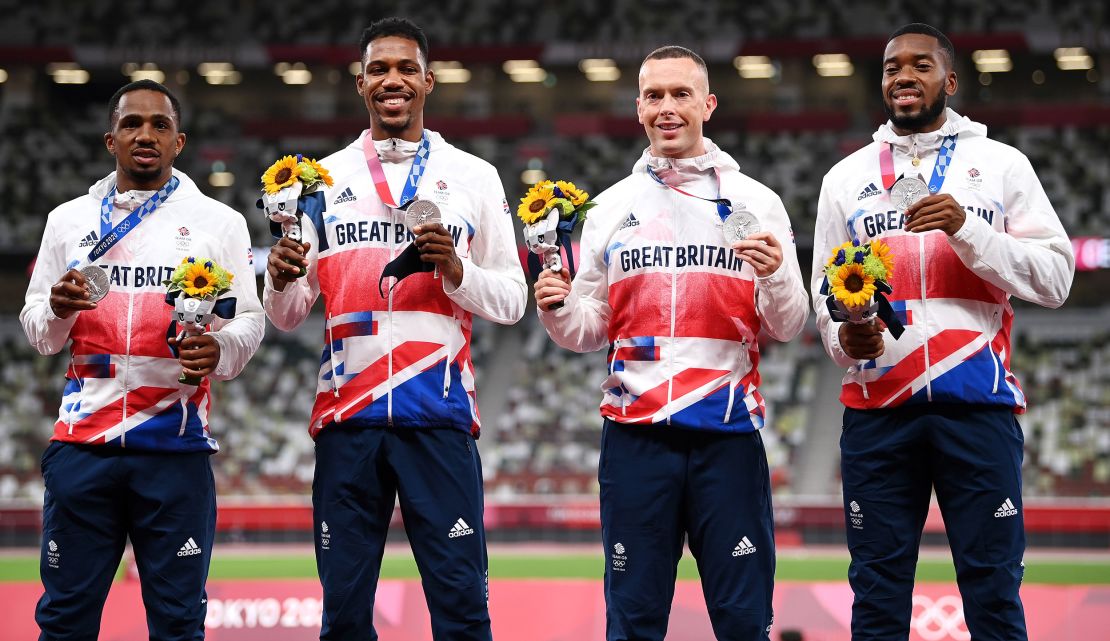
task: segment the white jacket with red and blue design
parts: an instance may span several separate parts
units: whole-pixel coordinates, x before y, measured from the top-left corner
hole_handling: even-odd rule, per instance
[[[165,201],[95,263],[109,274],[110,292],[91,310],[77,312],[62,320],[52,312],[49,302],[51,288],[71,266],[84,260],[99,239],[101,202],[116,184],[114,172],[92,186],[86,195],[63,204],[50,213],[20,318],[31,344],[42,354],[56,354],[70,341],[71,362],[52,440],[152,451],[218,451],[218,443],[209,433],[208,418],[211,402],[209,378],[224,380],[238,376],[259,345],[264,333],[264,320],[256,289],[249,236],[243,215],[202,194],[186,174],[173,170],[181,185]],[[236,312],[231,320],[216,318],[209,327],[220,347],[220,360],[213,374],[196,387],[178,383],[182,368],[167,343],[173,308],[165,302],[166,281],[177,265],[188,256],[211,258],[235,275],[229,296],[236,298]],[[131,212],[124,207],[128,194],[118,195],[111,222],[115,226]]]
[[[492,165],[447,143],[438,133],[429,131],[430,152],[416,197],[437,203],[463,265],[462,283],[451,284],[436,272],[419,272],[399,281],[381,297],[378,285],[384,267],[408,246],[414,238],[404,225],[404,211],[385,205],[376,190],[363,153],[364,133],[347,147],[320,161],[335,180],[325,191],[326,209],[321,216],[303,222],[303,240],[310,243],[308,275],[276,291],[268,274],[262,298],[267,315],[278,328],[290,331],[305,320],[319,294],[324,296],[326,320],[317,391],[308,431],[314,437],[331,423],[410,428],[452,427],[479,436],[480,425],[470,347],[472,314],[506,325],[519,321],[525,308],[526,286],[515,241],[511,217],[498,174]],[[390,139],[374,142],[394,199],[401,195],[418,143]],[[383,285],[387,289],[394,281],[388,277]]]
[[[580,353],[609,346],[608,375],[602,385],[601,415],[614,421],[629,424],[665,424],[684,429],[743,433],[763,427],[766,408],[760,391],[758,335],[762,329],[777,340],[786,341],[800,333],[809,312],[788,216],[777,194],[739,171],[736,161],[705,138],[706,155],[687,159],[663,159],[644,153],[629,176],[595,198],[598,206],[590,211],[582,233],[581,265],[563,308],[539,313],[543,324],[557,344]],[[774,273],[762,278],[726,244],[717,205],[676,192],[653,179],[647,170],[649,166],[668,184],[698,196],[729,199],[734,208],[747,210],[782,244],[783,262]]]
[[[1010,366],[1013,310],[1009,300],[1011,295],[1047,307],[1060,307],[1068,296],[1075,263],[1070,242],[1028,159],[1016,149],[986,137],[986,127],[948,109],[945,123],[935,132],[898,136],[888,122],[877,129],[872,143],[839,162],[825,176],[818,206],[811,287],[819,328],[826,348],[836,363],[847,368],[840,399],[848,408],[875,409],[927,402],[1002,405],[1023,413],[1027,401]],[[884,332],[885,352],[878,359],[860,363],[844,353],[838,339],[839,324],[832,321],[820,290],[826,261],[840,244],[857,239],[864,243],[879,237],[891,247],[894,260],[891,302],[906,331],[897,341]],[[894,206],[882,183],[879,155],[884,146],[893,145],[894,175],[918,176],[929,182],[943,138],[958,135],[940,193],[950,194],[967,213],[962,229],[950,237],[940,230],[912,234],[903,230],[904,217]],[[919,155],[920,167],[910,164],[914,148]]]

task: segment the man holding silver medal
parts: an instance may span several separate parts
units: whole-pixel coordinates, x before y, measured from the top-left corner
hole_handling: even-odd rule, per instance
[[[874,133],[874,142],[841,161],[825,176],[819,201],[814,244],[812,292],[822,338],[832,359],[846,369],[841,396],[845,409],[841,442],[841,466],[848,544],[852,559],[848,577],[855,594],[852,621],[853,639],[906,639],[910,623],[915,566],[931,493],[935,491],[954,559],[965,619],[972,638],[1022,641],[1027,638],[1020,590],[1025,539],[1021,508],[1023,433],[1014,416],[1025,411],[1025,398],[1010,366],[1011,295],[1053,309],[1066,301],[1075,267],[1070,242],[1028,159],[1016,149],[989,139],[985,128],[945,106],[957,90],[954,47],[945,35],[930,25],[916,23],[900,28],[889,38],[883,59],[882,96],[889,120]],[[862,324],[833,322],[820,289],[826,260],[845,242],[865,243],[880,237],[893,257],[890,303],[906,331],[895,341],[878,321]]]
[[[109,101],[110,130],[103,138],[116,163],[115,172],[94,184],[86,195],[58,206],[49,216],[20,319],[31,344],[42,354],[55,354],[69,343],[71,360],[54,434],[41,462],[45,485],[41,577],[45,589],[35,614],[44,640],[97,638],[103,605],[128,539],[134,548],[151,639],[191,641],[202,637],[206,608],[205,586],[215,529],[215,489],[209,456],[219,449],[207,426],[211,384],[183,385],[177,381],[182,373],[225,380],[237,376],[258,347],[265,329],[249,255],[251,243],[242,215],[203,195],[189,177],[172,167],[185,142],[178,100],[162,85],[146,79],[123,86]],[[173,316],[163,281],[188,255],[208,256],[233,272],[234,318],[212,322],[213,331],[181,340],[177,356],[166,343]]]
[[[481,464],[476,443],[480,428],[470,343],[473,314],[503,325],[517,322],[525,311],[527,290],[501,181],[492,165],[447,143],[439,134],[424,128],[423,106],[435,78],[428,66],[428,43],[421,29],[406,19],[386,18],[365,29],[359,45],[362,68],[355,82],[369,115],[370,128],[346,148],[320,161],[335,180],[325,192],[327,215],[311,217],[303,227],[303,243],[284,238],[270,250],[263,305],[275,326],[288,331],[303,322],[320,294],[326,302],[326,338],[309,430],[317,445],[313,498],[316,559],[323,590],[322,639],[376,639],[372,619],[374,599],[389,524],[398,499],[429,607],[433,640],[490,640]]]
[[[739,171],[736,161],[701,134],[718,103],[709,89],[705,63],[694,51],[670,45],[650,53],[640,68],[637,113],[650,143],[628,177],[598,196],[583,228],[581,266],[572,283],[568,272],[543,271],[534,287],[540,318],[556,344],[581,352],[610,348],[601,411],[605,420],[599,467],[601,514],[606,563],[607,640],[662,640],[666,633],[677,567],[686,537],[696,558],[716,638],[749,641],[769,638],[775,558],[770,480],[759,428],[764,426],[764,403],[758,388],[759,333],[784,342],[800,333],[807,316],[805,292],[793,243],[789,219],[777,194]]]

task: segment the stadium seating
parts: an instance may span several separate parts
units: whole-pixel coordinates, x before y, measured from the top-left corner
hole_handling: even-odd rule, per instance
[[[934,7],[907,1],[819,2],[815,0],[749,6],[721,0],[699,2],[696,20],[672,3],[656,0],[621,0],[597,4],[582,0],[535,5],[499,0],[455,0],[427,5],[391,0],[360,6],[338,0],[317,0],[309,12],[297,0],[270,0],[264,3],[205,3],[186,11],[173,1],[143,2],[139,0],[72,3],[54,0],[32,4],[12,4],[8,29],[1,31],[7,43],[21,45],[158,45],[171,33],[189,33],[198,44],[246,43],[251,44],[325,44],[356,41],[363,26],[383,15],[408,15],[420,23],[432,41],[440,44],[499,45],[563,40],[568,42],[694,40],[723,37],[782,38],[885,35],[911,18],[944,25],[948,31],[980,33],[1055,30],[1080,33],[1105,21],[1107,9],[1099,3],[1075,3],[1057,6],[1045,0],[1025,0],[997,7],[973,0],[950,0]],[[106,28],[117,15],[129,15],[129,30]]]
[[[111,171],[101,141],[107,117],[100,105],[72,111],[59,104],[57,110],[11,109],[0,113],[0,196],[7,205],[0,213],[0,246],[31,253],[38,247],[46,213],[58,204],[86,192],[91,181]],[[991,131],[994,136],[1019,147],[1031,160],[1066,229],[1073,235],[1100,235],[1110,224],[1110,160],[1104,151],[1110,147],[1110,126],[1090,128],[1064,127],[1009,127]],[[867,141],[858,132],[818,131],[747,132],[722,126],[716,132],[711,125],[709,133],[721,147],[734,156],[743,170],[778,192],[790,214],[799,245],[806,248],[811,238],[822,175],[847,151]],[[186,111],[186,129],[191,137],[178,166],[190,174],[203,190],[244,213],[256,244],[268,246],[271,242],[263,215],[254,207],[258,196],[257,175],[276,158],[290,151],[286,140],[242,135],[235,120],[217,110]],[[458,145],[492,161],[498,168],[511,203],[525,191],[519,177],[533,157],[544,155],[546,175],[571,179],[594,194],[627,175],[645,145],[644,138],[618,138],[594,135],[579,138],[545,137],[536,132],[522,140],[486,136],[453,141]],[[342,138],[322,137],[300,139],[297,149],[305,154],[321,156],[349,141],[354,131]],[[221,168],[237,176],[230,188],[213,188],[207,181],[213,169],[210,148],[218,147]]]
[[[747,4],[714,0],[700,3],[697,20],[675,19],[676,3],[656,0],[522,4],[500,0],[450,0],[440,3],[316,1],[307,11],[303,2],[198,3],[187,11],[171,0],[0,2],[5,84],[0,86],[0,251],[17,277],[39,245],[47,211],[81,194],[112,166],[101,140],[108,123],[103,98],[127,79],[115,70],[121,63],[151,50],[183,61],[184,128],[190,139],[178,164],[207,193],[244,213],[257,246],[271,244],[265,219],[255,208],[259,173],[278,156],[295,151],[319,157],[347,143],[366,122],[346,67],[361,29],[374,18],[400,12],[422,23],[436,51],[475,61],[475,81],[466,87],[440,85],[428,117],[453,123],[451,141],[496,165],[511,205],[523,192],[522,171],[541,168],[547,177],[571,179],[594,195],[626,175],[646,144],[631,112],[634,92],[628,69],[647,47],[677,41],[708,52],[712,75],[735,82],[731,58],[749,47],[838,38],[870,43],[911,18],[935,22],[951,33],[1016,38],[1046,57],[1055,42],[1099,42],[1088,36],[1110,18],[1106,4],[1024,0],[1003,5],[963,0],[932,4],[876,0]],[[600,428],[597,406],[604,353],[574,355],[550,343],[531,310],[513,329],[475,323],[474,352],[480,386],[487,373],[507,367],[512,379],[486,418],[481,445],[488,495],[595,494]],[[1105,494],[1110,480],[1110,333],[1088,326],[1061,333],[1069,324],[1022,309],[1015,332],[1014,368],[1024,384],[1031,410],[1021,421],[1026,433],[1026,488],[1030,496]],[[305,427],[314,388],[320,335],[308,329],[288,334],[272,331],[242,377],[216,386],[212,424],[223,450],[213,459],[221,495],[308,495],[315,461]],[[791,217],[800,252],[808,251],[822,176],[836,161],[868,141],[875,115],[848,103],[806,104],[805,109],[828,109],[809,122],[798,106],[829,79],[818,79],[805,61],[810,78],[799,85],[774,85],[773,95],[791,107],[753,116],[748,104],[722,104],[706,132],[738,161],[742,170],[777,191]],[[1103,119],[1020,118],[1040,100],[1031,86],[1012,93],[998,79],[990,89],[1017,105],[1003,119],[985,113],[993,137],[1016,146],[1029,157],[1069,234],[1105,237],[1110,222],[1110,128]],[[42,500],[38,461],[53,424],[67,356],[40,357],[29,348],[11,313],[17,300],[0,313],[0,499]],[[812,328],[794,342],[764,344],[761,366],[769,427],[763,432],[777,494],[794,493],[800,451],[806,446],[815,394],[837,383],[819,374],[826,358]],[[513,86],[509,96],[491,96],[506,52],[539,56],[540,43],[574,45],[548,51],[562,79],[578,73],[577,58],[596,47],[621,59],[625,85],[608,97],[583,96],[580,113],[557,114],[543,85]],[[281,86],[269,70],[281,46],[318,55],[319,77],[307,88]],[[240,56],[245,61],[243,85],[218,88],[219,97],[193,72],[197,52]],[[54,85],[43,72],[47,63],[79,46],[87,59],[104,58],[85,88]],[[971,74],[961,76],[961,109],[990,108]],[[506,335],[519,341],[524,358],[501,353]],[[219,188],[208,183],[213,172],[229,172],[235,184]],[[436,103],[451,91],[467,95],[437,113]],[[804,121],[806,126],[776,127],[776,116]],[[536,393],[536,381],[552,382],[552,394]],[[512,108],[508,117],[489,106],[497,101]],[[22,77],[13,65],[36,66]],[[169,44],[169,34],[189,34]]]

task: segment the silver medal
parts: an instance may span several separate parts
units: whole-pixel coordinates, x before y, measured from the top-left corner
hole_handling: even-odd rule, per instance
[[[906,211],[910,206],[929,195],[929,189],[927,184],[919,178],[911,177],[903,177],[894,183],[890,191],[890,198],[897,211],[902,212]]]
[[[90,265],[81,269],[80,273],[84,276],[89,295],[89,302],[97,302],[101,300],[106,296],[110,289],[109,276],[105,270],[95,265]]]
[[[442,221],[441,211],[435,203],[427,200],[416,200],[409,205],[405,212],[405,225],[411,231],[417,226],[438,223]]]
[[[746,239],[750,235],[760,231],[760,225],[758,219],[750,212],[745,209],[733,209],[732,213],[729,214],[723,223],[723,232],[726,242],[730,244]]]

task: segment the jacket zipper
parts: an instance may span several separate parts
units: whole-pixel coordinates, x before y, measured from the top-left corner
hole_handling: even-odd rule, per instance
[[[128,376],[130,368],[130,350],[134,301],[134,292],[131,292],[128,297],[127,329],[127,333],[123,380],[122,414],[121,433],[121,448],[126,446],[126,437],[128,418],[127,410],[128,404]]]
[[[329,360],[332,376],[331,384],[334,397],[339,398],[339,386],[337,380],[337,370],[334,353],[335,345],[332,321],[334,316],[329,312],[326,319],[326,325],[329,345],[328,346]]]
[[[728,382],[729,388],[729,396],[723,421],[724,425],[729,423],[734,402],[735,388],[731,380]]]
[[[80,403],[83,397],[83,379],[76,376],[76,367],[71,352],[71,368],[74,373],[75,379],[79,387],[78,398],[78,403]],[[73,406],[71,403],[70,408],[67,412],[67,424],[68,426],[67,435],[73,435],[73,424],[74,420],[73,415]]]
[[[928,326],[926,284],[926,275],[925,234],[919,235],[919,258],[920,280],[921,323],[924,347],[925,374],[927,398],[928,401],[932,402],[931,385],[931,366],[929,350],[929,333]]]
[[[393,428],[393,417],[392,413],[393,401],[393,352],[394,348],[393,329],[393,287],[391,286],[389,290],[387,301],[387,338],[388,342],[387,347],[387,426]],[[396,245],[393,241],[397,234],[391,234],[390,255],[390,261],[395,258]],[[395,211],[390,207],[390,221],[394,223]]]
[[[443,390],[443,398],[448,399],[451,383],[451,375],[450,371],[451,357],[451,351],[450,337],[446,346],[446,352],[444,369]]]
[[[613,349],[612,356],[609,360],[608,367],[608,373],[610,378],[615,375],[615,363],[621,339],[618,335],[613,344]],[[619,384],[622,391],[620,398],[621,409],[622,415],[627,415],[627,391],[622,382]]]
[[[992,390],[992,394],[997,394],[998,391],[1001,373],[1000,370],[1002,365],[998,356],[994,351],[991,336],[998,332],[997,321],[999,312],[995,311],[992,316],[991,333],[987,338],[987,347],[992,359],[994,367],[994,380]]]
[[[673,260],[671,264],[671,295],[670,318],[670,343],[668,347],[668,386],[666,410],[667,414],[666,423],[671,425],[671,407],[673,396],[675,337],[676,304],[677,296],[677,269]],[[677,230],[678,194],[673,190],[667,189],[671,192],[672,202],[672,228]],[[671,243],[672,255],[676,254],[676,244],[677,234],[673,234]]]

